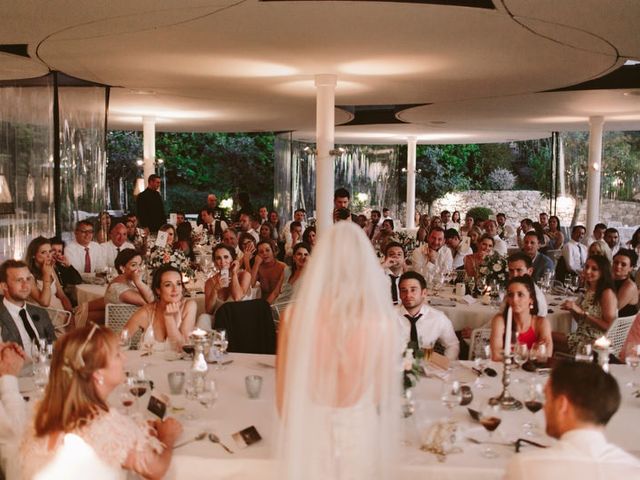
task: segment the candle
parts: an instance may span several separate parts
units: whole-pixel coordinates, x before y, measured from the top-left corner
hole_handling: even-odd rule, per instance
[[[611,343],[605,336],[602,336],[595,340],[594,345],[596,348],[603,349],[607,349],[610,347]]]
[[[207,334],[208,333],[204,330],[199,328],[197,328],[191,332],[191,335],[196,336],[206,336]]]
[[[505,356],[510,354],[511,350],[512,324],[513,321],[512,316],[512,310],[509,306],[507,310],[507,315],[505,331],[505,335],[504,348]]]

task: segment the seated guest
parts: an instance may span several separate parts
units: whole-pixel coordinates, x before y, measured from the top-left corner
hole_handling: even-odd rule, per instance
[[[613,258],[612,272],[614,287],[617,299],[618,317],[625,317],[634,315],[638,313],[639,294],[638,289],[635,283],[631,278],[631,274],[637,263],[637,256],[635,251],[622,248],[618,252]]]
[[[92,241],[94,230],[92,223],[85,220],[77,222],[74,233],[75,239],[67,245],[65,252],[71,265],[82,275],[89,275],[94,274],[99,271],[103,271],[106,265],[102,249],[98,243]]]
[[[451,212],[447,210],[444,210],[440,212],[441,226],[445,231],[449,229],[456,229],[460,226],[452,220]]]
[[[453,269],[463,269],[464,257],[472,254],[471,249],[461,242],[460,235],[456,229],[450,229],[445,232],[445,241],[447,246],[451,251],[453,259]]]
[[[417,239],[420,243],[428,241],[427,240],[430,228],[430,218],[428,214],[422,214],[420,218],[418,232],[417,230],[416,236]],[[373,211],[372,214],[373,216]]]
[[[255,239],[257,243],[259,240],[259,236],[257,231],[252,228],[253,215],[248,213],[240,213],[239,218],[238,226],[241,233],[250,233]]]
[[[239,237],[236,229],[230,226],[224,233],[222,239],[222,243],[232,247],[236,253],[236,257],[241,254],[241,250],[239,246]],[[253,237],[255,241],[255,237],[251,236]]]
[[[3,478],[12,479],[20,478],[19,473],[20,467],[18,453],[19,442],[27,422],[27,405],[20,392],[18,378],[27,357],[23,349],[15,343],[2,343],[0,347],[0,470],[6,474]]]
[[[356,218],[356,224],[362,228],[363,230],[366,228],[367,224],[367,220],[366,215],[362,214],[358,214]]]
[[[474,253],[466,255],[463,260],[463,264],[465,272],[469,277],[478,278],[480,275],[480,268],[486,258],[493,253],[494,238],[487,234],[483,234],[479,240],[477,249]]]
[[[302,236],[303,228],[300,222],[294,221],[289,223],[289,235],[286,237],[284,257],[289,259],[292,255],[293,246],[300,242]],[[270,241],[267,238],[266,241]]]
[[[275,248],[272,242],[266,242],[262,241],[257,244],[257,254],[252,271],[251,280],[251,287],[255,286],[256,282],[259,282],[262,294],[262,298],[270,304],[276,299],[281,290],[284,279],[284,272],[286,265],[282,262],[278,261],[275,256]]]
[[[543,232],[545,233],[548,231],[549,227],[549,215],[545,212],[541,212],[539,215],[539,220],[538,224],[539,224]]]
[[[268,222],[265,222],[260,225],[258,232],[259,232],[259,241],[264,240],[273,240],[274,238],[273,226]]]
[[[295,221],[300,223],[304,231],[307,225],[305,220],[306,212],[304,208],[300,208],[295,210],[293,220],[286,222],[282,228],[281,235],[281,239],[284,243],[291,242],[288,238],[290,235],[290,224]]]
[[[281,230],[280,222],[278,213],[274,210],[269,212],[269,224],[272,226],[273,230],[273,236],[272,240],[276,241],[280,238],[279,237]]]
[[[470,232],[474,225],[474,218],[471,216],[467,214],[465,218],[464,223],[460,228],[460,235],[463,236],[468,236]]]
[[[154,272],[151,287],[156,297],[156,301],[143,306],[133,314],[124,327],[131,337],[139,330],[144,331],[141,343],[144,348],[160,351],[180,348],[188,339],[195,326],[196,308],[195,301],[183,298],[184,288],[180,271],[169,264],[164,264]]]
[[[37,405],[33,423],[21,445],[20,452],[22,459],[22,477],[26,480],[36,478],[53,460],[57,452],[64,447],[66,434],[75,434],[90,446],[102,463],[97,471],[102,471],[106,467],[111,470],[111,478],[123,478],[122,469],[132,471],[145,478],[162,478],[168,469],[171,461],[173,445],[181,433],[181,425],[174,419],[158,420],[141,425],[108,404],[108,396],[125,381],[124,356],[119,348],[117,336],[109,329],[94,324],[74,331],[61,338],[53,352],[50,377],[42,401]]]
[[[549,225],[547,232],[546,233],[549,239],[549,240],[546,246],[551,250],[558,250],[563,248],[564,244],[564,235],[561,230],[560,218],[555,215],[549,217],[548,225]]]
[[[384,253],[384,258],[381,265],[384,270],[385,275],[389,276],[390,282],[390,286],[391,298],[394,305],[398,304],[400,300],[398,288],[400,276],[406,271],[405,254],[403,246],[397,242],[389,242],[386,246]]]
[[[508,281],[506,296],[506,307],[503,313],[498,314],[492,319],[490,343],[491,347],[491,358],[495,361],[502,361],[505,341],[505,335],[515,336],[514,342],[526,344],[529,349],[540,344],[546,345],[547,356],[551,357],[553,352],[553,344],[550,324],[547,318],[538,315],[536,294],[532,277],[528,276],[514,277]],[[505,332],[507,312],[510,307],[512,314],[512,332]]]
[[[400,325],[404,342],[411,343],[419,348],[425,348],[429,345],[433,346],[437,340],[444,348],[446,357],[452,360],[458,359],[459,349],[459,343],[450,320],[440,311],[430,306],[425,303],[427,296],[426,282],[423,276],[416,272],[411,271],[405,273],[400,277],[399,284],[401,303],[397,308]]]
[[[516,231],[517,243],[520,248],[522,248],[523,236],[527,233],[534,230],[533,222],[530,218],[526,218],[520,221],[520,225]]]
[[[452,222],[456,224],[456,229],[459,230],[461,222],[461,216],[460,212],[456,210],[452,214],[452,219],[451,217]]]
[[[630,240],[626,243],[626,247],[629,249],[633,250],[639,257],[640,255],[640,228],[638,228],[633,234]]]
[[[567,300],[561,305],[562,309],[570,312],[577,325],[577,329],[566,337],[559,333],[554,334],[554,341],[562,345],[562,351],[566,350],[572,354],[577,353],[582,345],[590,344],[605,333],[617,316],[617,301],[613,286],[613,282],[611,274],[611,267],[607,259],[602,256],[594,256],[587,259],[583,275],[585,290],[585,294],[576,300]]]
[[[508,279],[510,279],[527,275],[531,277],[533,270],[530,257],[522,252],[516,252],[507,258]],[[541,317],[547,317],[548,309],[546,298],[544,293],[538,285],[534,283],[535,296],[536,298],[538,312],[536,313]],[[507,305],[503,305],[504,308]]]
[[[316,243],[316,231],[315,227],[311,226],[310,226],[305,229],[305,230],[302,237],[302,242],[306,243],[312,247],[313,248],[315,247]]]
[[[543,227],[539,222],[534,222],[533,225],[533,230],[537,233],[540,240],[541,247],[542,247],[546,246],[549,242],[549,238],[546,231]]]
[[[477,226],[474,226],[469,232],[468,237],[467,235],[469,248],[474,252],[476,252],[478,248],[478,243],[483,234],[481,229]]]
[[[176,214],[176,221],[175,223],[176,229],[183,223],[189,223],[186,218],[186,216],[184,212],[182,211],[177,211]]]
[[[600,240],[604,240],[604,234],[607,229],[607,225],[603,223],[599,223],[595,225],[593,232],[589,236],[584,238],[583,241],[587,246],[595,241]]]
[[[110,214],[106,211],[99,212],[98,220],[95,227],[95,238],[98,244],[103,244],[108,240],[111,227],[111,218]]]
[[[434,216],[431,220],[429,230],[430,233],[433,228],[442,228],[444,231],[442,220],[439,216]]]
[[[544,408],[546,433],[559,441],[548,448],[532,450],[512,456],[506,471],[505,480],[566,479],[595,480],[640,478],[640,459],[607,442],[604,433],[606,425],[619,408],[621,401],[620,389],[614,377],[595,364],[579,362],[561,362],[554,367],[545,387],[545,398]]]
[[[490,219],[484,222],[484,226],[486,234],[490,236],[494,241],[493,251],[494,251],[503,256],[507,256],[507,243],[499,237],[497,223],[494,219]]]
[[[499,237],[509,244],[515,239],[516,235],[516,231],[512,226],[507,223],[506,214],[501,212],[496,215],[496,219],[498,227],[498,233]]]
[[[224,232],[228,227],[227,223],[220,218],[215,218],[215,212],[211,209],[205,208],[200,211],[200,216],[203,228],[208,233],[206,234],[218,240],[221,239]]]
[[[0,305],[0,330],[3,342],[15,342],[29,354],[31,350],[32,343],[44,340],[52,344],[56,339],[54,327],[46,311],[40,308],[26,303],[26,300],[30,297],[33,280],[33,276],[24,262],[13,260],[7,260],[0,265],[0,288],[4,297]]]
[[[258,210],[258,221],[260,225],[265,224],[263,223],[268,223],[268,216],[269,212],[266,206],[260,206]]]
[[[284,279],[280,293],[274,302],[274,305],[283,305],[291,302],[293,295],[307,263],[312,250],[310,245],[303,242],[301,242],[293,247],[292,265],[291,267],[287,266],[285,270]]]
[[[165,246],[162,248],[166,249],[173,250],[174,248],[177,237],[176,236],[176,230],[174,226],[170,224],[164,224],[159,228],[158,232],[167,232],[167,238]],[[152,251],[160,247],[154,246],[152,249]]]
[[[604,240],[597,240],[589,245],[588,252],[588,256],[600,255],[606,257],[609,262],[612,263],[613,257],[611,250],[608,245]]]
[[[390,209],[386,207],[383,207],[382,211],[383,219],[386,219],[393,220],[392,216],[391,215]]]
[[[412,269],[422,274],[426,277],[431,273],[437,270],[442,273],[452,270],[453,264],[453,259],[451,251],[445,244],[444,230],[440,227],[432,227],[426,244],[414,250],[412,256]]]
[[[111,228],[109,235],[109,240],[101,245],[103,252],[103,256],[107,266],[110,267],[114,267],[114,260],[119,252],[125,249],[132,249],[134,248],[133,244],[127,241],[127,230],[125,225],[121,223],[115,223]]]
[[[35,285],[32,286],[30,298],[36,303],[44,307],[72,312],[73,308],[60,283],[54,268],[54,261],[51,254],[51,245],[48,239],[40,236],[32,240],[27,248],[25,261],[28,265],[29,269],[35,280]]]
[[[257,251],[257,243],[252,235],[247,233],[243,233],[240,235],[239,246],[241,250],[241,255],[235,255],[241,263],[241,268],[250,273],[254,264]]]
[[[132,249],[123,249],[116,257],[114,264],[118,274],[111,282],[106,290],[104,298],[105,303],[110,304],[123,303],[141,306],[154,301],[153,291],[143,282],[140,270],[143,263],[142,258],[136,250]]]
[[[613,256],[616,254],[620,247],[619,234],[618,230],[614,228],[607,228],[604,234],[604,240],[607,244],[611,250]]]
[[[554,265],[553,260],[539,251],[541,243],[539,235],[535,232],[527,232],[524,237],[522,248],[522,251],[532,259],[532,264],[533,272],[532,277],[535,283],[537,282],[543,277],[546,272],[554,272]]]
[[[582,243],[586,230],[582,225],[575,225],[571,231],[571,238],[562,248],[562,256],[567,272],[575,274],[578,274],[582,272],[588,253],[587,247]]]
[[[50,237],[52,259],[54,260],[54,268],[61,285],[65,289],[68,287],[82,283],[82,278],[79,273],[70,263],[64,252],[65,244],[59,237]],[[66,290],[65,293],[69,294]]]
[[[181,222],[176,228],[176,237],[175,248],[183,252],[185,256],[190,262],[194,263],[196,259],[193,243],[192,234],[192,226],[190,222]]]
[[[205,282],[205,312],[198,317],[197,323],[199,327],[208,330],[212,329],[214,317],[216,310],[225,303],[250,299],[251,275],[248,271],[240,269],[240,263],[236,258],[235,251],[229,246],[220,244],[213,248],[212,254],[217,273]],[[250,234],[242,234],[250,237]]]
[[[385,219],[380,227],[378,231],[374,236],[372,243],[377,250],[384,253],[386,246],[389,242],[393,241],[394,229],[394,225],[393,220]]]
[[[379,224],[381,217],[381,212],[378,210],[372,210],[370,215],[370,219],[366,225],[365,232],[370,240],[372,240],[374,236],[377,232],[379,228]]]

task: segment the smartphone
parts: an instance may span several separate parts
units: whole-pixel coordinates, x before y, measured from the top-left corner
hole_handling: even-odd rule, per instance
[[[162,420],[166,414],[167,406],[167,401],[159,396],[152,394],[149,399],[149,401],[147,409],[152,413]]]

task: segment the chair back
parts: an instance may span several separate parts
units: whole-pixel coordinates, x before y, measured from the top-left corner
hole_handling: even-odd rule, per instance
[[[214,329],[223,329],[227,331],[228,347],[229,352],[264,354],[274,354],[276,350],[276,339],[275,326],[270,305],[263,299],[224,303],[215,313]]]
[[[483,347],[488,344],[491,336],[491,328],[477,328],[472,331],[471,337],[471,341],[469,351],[469,360],[473,360],[480,355]]]
[[[141,307],[136,305],[128,304],[106,304],[105,313],[105,325],[117,334],[120,334],[130,317]],[[141,331],[136,332],[131,340],[131,348],[137,348],[141,334]]]
[[[55,332],[56,338],[58,338],[66,333],[66,329],[69,325],[71,320],[72,313],[68,311],[54,308],[50,307],[43,307],[35,303],[28,302],[29,304],[46,311],[49,318],[54,328]]]
[[[611,343],[611,347],[610,353],[617,357],[620,353],[633,323],[636,317],[636,315],[625,317],[620,317],[614,320],[607,332],[606,336]]]

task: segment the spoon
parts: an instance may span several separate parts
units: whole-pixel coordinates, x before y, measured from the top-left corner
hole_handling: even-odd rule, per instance
[[[217,435],[213,433],[210,433],[208,437],[211,442],[220,444],[227,452],[233,454],[234,452],[228,448],[225,444],[222,443]]]
[[[173,448],[174,449],[178,448],[193,442],[202,440],[207,436],[207,432],[201,432],[196,436],[191,439],[185,441],[181,443],[174,445]]]

